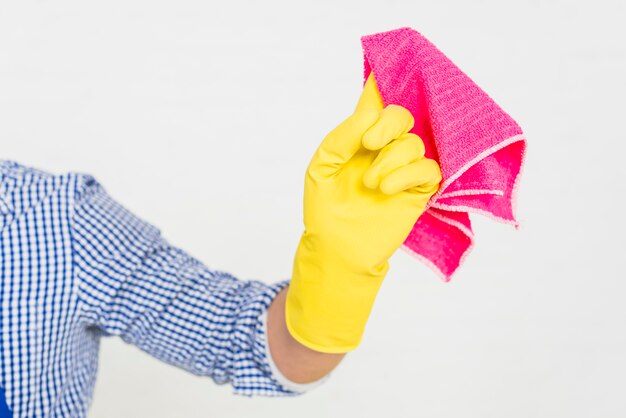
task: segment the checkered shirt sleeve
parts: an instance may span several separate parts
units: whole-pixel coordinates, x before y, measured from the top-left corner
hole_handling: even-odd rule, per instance
[[[113,199],[93,177],[86,175],[77,191],[71,229],[78,284],[78,307],[82,320],[101,330],[104,335],[114,335],[163,361],[198,375],[211,377],[217,384],[231,383],[235,395],[288,396],[299,395],[321,384],[329,375],[317,382],[302,385],[289,381],[278,370],[269,352],[266,336],[267,308],[278,293],[290,283],[288,279],[269,285],[257,280],[241,280],[224,271],[212,270],[188,253],[168,242],[156,227],[139,218]]]

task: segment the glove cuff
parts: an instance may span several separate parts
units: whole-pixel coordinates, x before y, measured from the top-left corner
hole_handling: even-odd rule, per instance
[[[309,236],[303,233],[294,260],[292,277],[286,299],[286,324],[291,335],[300,343],[316,351],[330,353],[343,353],[356,349],[361,340],[378,291],[389,268],[388,261],[376,268],[362,271],[337,258],[337,252],[325,248]]]

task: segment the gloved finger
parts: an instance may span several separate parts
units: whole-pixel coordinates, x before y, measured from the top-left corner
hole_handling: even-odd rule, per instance
[[[363,136],[362,142],[364,147],[370,150],[376,150],[380,149],[396,138],[410,131],[414,125],[414,119],[411,113],[405,108],[398,105],[390,104],[382,110],[378,120]]]
[[[407,165],[397,168],[382,179],[380,183],[380,188],[383,193],[390,195],[409,189],[414,189],[419,192],[427,194],[434,194],[438,188],[441,181],[442,177],[439,165],[434,159],[422,158]]]
[[[367,109],[373,109],[379,111],[383,110],[384,106],[383,101],[376,84],[373,72],[370,72],[369,76],[365,83],[359,100],[356,108],[355,112],[361,111]]]
[[[425,150],[423,142],[420,137],[415,134],[407,133],[394,140],[380,150],[377,156],[365,173],[363,177],[363,184],[369,188],[374,189],[378,188],[381,178],[385,177],[394,170],[424,157]]]
[[[320,145],[312,158],[308,168],[309,172],[314,172],[325,177],[331,176],[339,170],[346,162],[350,160],[361,147],[361,139],[364,132],[375,123],[379,116],[379,111],[371,108],[358,110],[351,115],[326,136]]]

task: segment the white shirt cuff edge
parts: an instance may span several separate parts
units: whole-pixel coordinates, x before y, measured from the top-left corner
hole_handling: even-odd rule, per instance
[[[269,336],[267,330],[267,310],[263,312],[261,317],[263,324],[263,329],[265,337],[264,340],[264,346],[266,355],[274,378],[284,387],[289,390],[302,393],[306,392],[324,383],[331,376],[331,372],[316,381],[308,383],[296,383],[287,378],[282,374],[273,360],[269,346]]]

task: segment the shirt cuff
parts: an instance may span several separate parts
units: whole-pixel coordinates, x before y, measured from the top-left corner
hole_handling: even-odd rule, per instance
[[[273,377],[281,386],[290,391],[300,393],[305,393],[323,384],[326,380],[330,378],[331,373],[326,374],[325,376],[315,381],[308,383],[297,383],[290,380],[281,373],[274,361],[270,350],[267,335],[268,337],[267,328],[267,310],[261,315],[263,335],[264,333],[263,343],[268,363]]]
[[[305,384],[301,384],[288,380],[278,369],[271,355],[267,338],[267,310],[279,292],[289,285],[291,279],[286,279],[269,285],[258,281],[248,281],[256,289],[254,292],[250,291],[246,302],[239,313],[236,328],[243,331],[233,340],[239,342],[235,348],[236,354],[234,358],[232,381],[234,395],[253,396],[299,396],[326,380],[329,375],[317,381]]]

